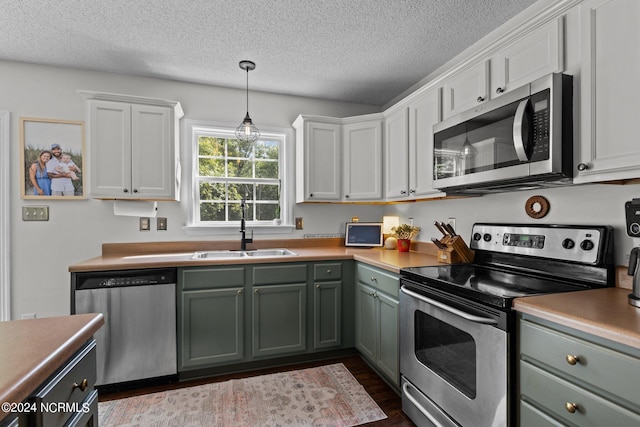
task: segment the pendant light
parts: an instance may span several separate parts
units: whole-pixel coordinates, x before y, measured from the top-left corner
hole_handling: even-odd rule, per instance
[[[246,115],[242,122],[235,131],[236,139],[252,143],[256,141],[260,138],[260,133],[257,127],[253,123],[248,111],[248,75],[249,71],[254,70],[256,66],[254,62],[245,60],[239,62],[239,67],[247,72],[246,94],[247,102],[247,110]]]

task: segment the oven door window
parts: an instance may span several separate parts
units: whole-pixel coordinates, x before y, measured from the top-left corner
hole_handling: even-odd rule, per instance
[[[419,311],[415,311],[415,356],[419,362],[430,369],[472,400],[476,395],[476,344],[471,335],[447,323]]]

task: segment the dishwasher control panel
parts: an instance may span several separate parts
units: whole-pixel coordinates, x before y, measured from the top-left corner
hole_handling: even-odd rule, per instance
[[[74,275],[76,291],[90,289],[134,286],[138,286],[176,283],[177,276],[176,269],[155,269],[114,271],[106,272],[78,273]]]

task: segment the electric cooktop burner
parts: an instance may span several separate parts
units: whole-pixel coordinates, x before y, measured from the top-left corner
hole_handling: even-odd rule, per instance
[[[445,264],[434,266],[401,268],[401,277],[410,281],[402,284],[418,291],[421,285],[438,291],[510,311],[514,298],[543,294],[567,292],[610,286],[614,284],[613,251],[613,232],[609,226],[582,226],[548,225],[539,226],[494,224],[474,224],[470,247],[475,251],[475,262],[471,264]],[[537,242],[531,245],[527,242]]]

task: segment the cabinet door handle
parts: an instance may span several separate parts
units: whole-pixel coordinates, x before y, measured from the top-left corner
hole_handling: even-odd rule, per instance
[[[313,197],[313,193],[309,194],[309,197],[312,198]]]
[[[254,289],[254,293],[259,293],[259,289],[255,288],[257,289]]]
[[[411,194],[415,194],[416,192],[416,190],[414,189],[410,189],[409,193]]]
[[[319,289],[321,287],[320,284],[316,284],[316,288]]]
[[[347,193],[345,196],[345,198],[349,198],[350,197]]]
[[[496,90],[496,94],[500,94],[504,92],[504,89],[502,87],[498,87]]]
[[[407,194],[406,190],[401,190],[400,193],[402,195],[406,195]]]
[[[79,388],[83,393],[88,387],[88,381],[85,377],[79,384],[75,382],[73,384],[72,390]]]
[[[485,101],[485,98],[481,96],[480,96],[477,98],[477,102],[480,103]]]
[[[243,294],[243,290],[241,289],[240,288],[237,292],[237,294]]]
[[[124,188],[126,189],[123,189],[124,194],[125,193],[128,193],[128,189]]]
[[[568,412],[573,414],[574,413],[579,409],[577,404],[572,402],[566,402],[565,404],[565,408]]]
[[[567,363],[571,365],[575,365],[580,362],[579,356],[569,355],[567,355],[566,358]]]
[[[139,191],[136,189],[134,189],[133,192],[136,193]]]
[[[370,280],[373,282],[377,282],[377,278],[376,278],[372,276]]]
[[[578,171],[584,171],[588,169],[590,167],[587,164],[583,163],[579,163],[577,166]]]

